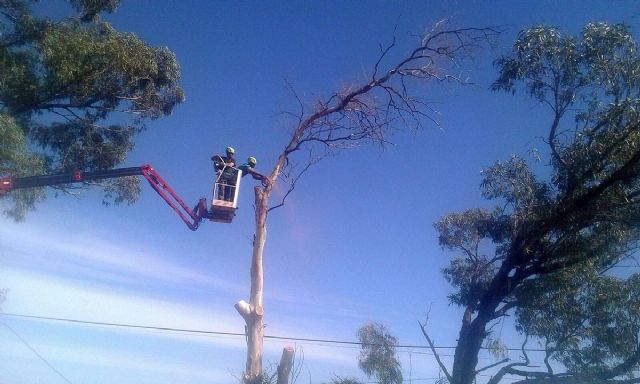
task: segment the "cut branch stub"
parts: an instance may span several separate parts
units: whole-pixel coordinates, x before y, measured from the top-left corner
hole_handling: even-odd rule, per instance
[[[286,346],[283,350],[280,363],[277,370],[278,377],[277,378],[277,384],[287,384],[293,365],[293,360],[295,351],[294,348],[290,346]]]
[[[250,304],[243,300],[239,300],[234,306],[238,313],[239,313],[246,321],[251,314],[251,312],[252,312]]]
[[[264,316],[264,307],[260,305],[254,306],[250,304],[243,300],[239,300],[234,306],[238,313],[246,320],[252,315],[259,316]]]

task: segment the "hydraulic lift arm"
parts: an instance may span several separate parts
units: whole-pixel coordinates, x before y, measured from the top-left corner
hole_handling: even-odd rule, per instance
[[[180,217],[191,230],[195,231],[207,212],[206,202],[203,197],[199,200],[196,212],[187,206],[184,202],[171,186],[166,182],[152,166],[146,164],[139,167],[135,167],[84,172],[80,171],[50,175],[45,175],[22,177],[0,177],[0,194],[14,190],[19,189],[76,183],[131,176],[142,176],[148,181],[151,186]]]

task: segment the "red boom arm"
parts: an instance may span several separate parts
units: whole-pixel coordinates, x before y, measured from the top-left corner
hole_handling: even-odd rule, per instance
[[[147,164],[140,167],[136,167],[86,172],[78,171],[71,173],[67,173],[51,175],[45,175],[16,178],[10,177],[0,177],[0,194],[16,189],[30,188],[62,184],[66,184],[130,176],[142,176],[148,181],[151,186],[180,217],[183,221],[191,230],[195,231],[207,213],[206,202],[203,197],[199,200],[196,212],[187,206],[182,199],[175,191],[159,174],[151,165]]]

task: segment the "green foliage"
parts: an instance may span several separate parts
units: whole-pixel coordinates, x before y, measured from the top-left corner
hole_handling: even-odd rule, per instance
[[[549,177],[539,177],[522,158],[515,156],[505,162],[498,162],[484,171],[481,189],[483,196],[498,203],[495,209],[474,209],[447,215],[436,224],[442,246],[457,253],[443,273],[455,289],[450,299],[478,317],[466,319],[462,326],[474,331],[461,332],[461,346],[470,338],[487,338],[487,324],[515,308],[518,329],[528,335],[542,338],[549,351],[549,357],[563,364],[572,373],[587,373],[606,380],[630,374],[640,361],[638,337],[640,330],[638,298],[638,274],[627,279],[615,278],[605,272],[634,253],[640,242],[640,60],[637,45],[626,25],[586,24],[580,37],[566,36],[557,28],[538,26],[521,32],[510,54],[495,61],[501,74],[491,88],[513,92],[523,90],[537,101],[547,105],[552,115],[548,139]],[[472,372],[474,366],[456,370],[454,362],[454,372]]]
[[[89,21],[96,20],[98,16],[101,12],[108,12],[110,13],[116,10],[122,0],[70,0],[70,2],[75,8],[79,12],[81,20],[85,21]]]
[[[499,339],[488,336],[486,340],[485,347],[489,352],[495,359],[502,359],[507,358],[508,354],[509,354],[508,347]]]
[[[578,70],[578,63],[576,59],[576,41],[572,36],[566,37],[562,36],[559,30],[543,26],[539,26],[522,31],[513,47],[513,55],[501,58],[495,62],[501,71],[499,79],[493,84],[492,89],[514,90],[518,81],[523,81],[530,95],[543,102],[552,101],[562,106],[572,102],[574,98],[573,90],[579,82],[577,74]],[[556,94],[560,97],[555,99]]]
[[[396,354],[397,338],[390,334],[385,326],[378,323],[373,323],[362,326],[358,331],[358,337],[362,345],[359,360],[359,366],[366,375],[375,377],[381,384],[400,384],[403,380],[402,378],[401,367]]]
[[[337,376],[333,378],[332,377],[331,384],[361,384],[363,383],[354,378],[348,377],[343,377]]]
[[[448,214],[435,224],[436,230],[440,233],[439,241],[442,246],[450,250],[462,251],[460,255],[454,257],[449,266],[443,269],[444,276],[458,291],[448,296],[451,302],[459,305],[474,307],[483,293],[488,289],[488,285],[495,273],[495,265],[491,262],[489,254],[481,250],[481,241],[491,237],[493,232],[500,237],[498,233],[504,231],[500,218],[484,209],[473,209],[458,213]],[[474,262],[469,262],[470,258]]]
[[[29,173],[40,173],[44,172],[44,158],[27,150],[27,141],[21,128],[14,118],[4,113],[0,113],[0,175],[5,174],[10,174],[18,176],[25,175]],[[13,192],[5,195],[3,199],[11,201],[10,206],[6,213],[18,219],[22,218],[25,212],[28,208],[44,198],[43,190],[39,189],[26,189]]]
[[[31,173],[103,169],[112,168],[122,163],[133,146],[136,134],[146,128],[146,121],[170,114],[174,107],[184,100],[183,89],[179,86],[180,72],[176,57],[167,47],[152,47],[131,33],[118,32],[109,24],[98,20],[99,13],[114,11],[120,0],[70,0],[71,5],[78,11],[77,17],[55,22],[34,17],[31,12],[29,0],[0,1],[0,9],[4,16],[0,18],[0,113],[9,118],[22,134],[14,133],[11,146],[24,157],[40,160],[41,168],[29,168],[9,157],[1,158],[6,163],[0,172],[15,175]],[[135,180],[104,183],[106,201],[133,202],[139,189]],[[33,206],[37,199],[23,199],[21,194],[11,192],[13,203],[5,212],[16,218],[22,217],[25,211]]]
[[[640,329],[640,275],[636,274],[627,279],[622,279],[611,276],[602,276],[587,264],[547,276],[541,279],[526,282],[516,296],[527,295],[524,299],[527,305],[517,309],[518,328],[521,332],[538,337],[544,340],[551,357],[564,364],[570,372],[598,375],[608,371],[612,367],[619,366],[636,354]],[[629,375],[631,370],[626,370],[619,373]]]

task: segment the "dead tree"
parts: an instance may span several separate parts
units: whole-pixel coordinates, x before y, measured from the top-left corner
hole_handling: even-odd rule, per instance
[[[267,235],[267,220],[269,212],[283,205],[301,177],[307,170],[325,157],[338,151],[367,143],[386,144],[386,134],[393,128],[408,129],[420,129],[425,122],[435,122],[429,104],[417,96],[416,86],[430,82],[468,84],[465,66],[478,49],[494,39],[500,32],[495,28],[476,28],[446,29],[446,23],[441,22],[420,39],[415,49],[395,60],[391,58],[397,48],[395,36],[390,44],[381,47],[378,59],[372,66],[371,77],[360,84],[340,91],[323,100],[318,100],[310,107],[293,91],[300,110],[287,115],[294,118],[294,126],[290,139],[280,154],[274,167],[261,186],[255,188],[255,231],[250,274],[251,284],[249,301],[241,300],[234,306],[246,323],[247,341],[247,357],[244,378],[245,383],[257,383],[261,381],[263,346],[263,319],[265,312],[263,304],[263,257]],[[269,207],[270,198],[277,182],[287,183],[288,190],[276,205]],[[294,159],[294,154],[307,152],[306,159]]]

